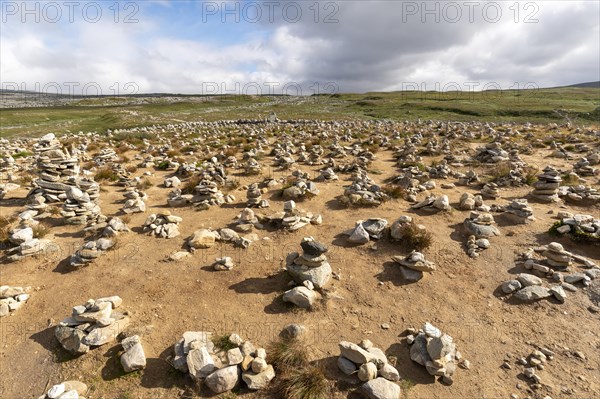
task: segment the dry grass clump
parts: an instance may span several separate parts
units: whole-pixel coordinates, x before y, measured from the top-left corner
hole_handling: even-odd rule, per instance
[[[405,189],[403,187],[389,184],[382,187],[382,191],[386,194],[391,198],[397,199],[406,198],[407,193]]]
[[[303,368],[290,370],[282,375],[277,387],[277,391],[284,399],[328,399],[332,398],[331,385],[325,376],[324,367],[319,365],[309,365]]]
[[[402,242],[411,250],[422,251],[428,248],[432,245],[433,241],[433,234],[424,229],[420,228],[416,223],[412,222],[407,223],[400,228],[400,233],[402,238]]]
[[[148,178],[144,178],[144,179],[137,183],[136,187],[139,189],[144,190],[145,190],[153,186],[153,184]]]
[[[189,178],[183,185],[181,189],[182,194],[195,194],[195,190],[196,186],[200,183],[201,180],[199,175],[194,175]]]
[[[14,217],[10,217],[0,216],[0,244],[2,244],[8,241],[9,236],[9,232],[13,225],[16,220],[16,218]]]
[[[216,337],[212,339],[212,341],[216,348],[223,351],[227,351],[235,348],[239,346],[230,341],[229,336],[227,335],[222,335]]]
[[[94,180],[99,181],[106,180],[114,182],[118,181],[119,177],[117,173],[113,170],[111,168],[105,167],[106,168],[99,169],[94,177]]]
[[[36,238],[42,238],[48,234],[50,230],[50,226],[44,223],[38,223],[37,225],[33,226],[32,227],[33,233],[33,237]]]
[[[278,397],[286,399],[328,399],[332,397],[331,383],[326,378],[324,367],[318,364],[311,364],[309,360],[309,348],[303,341],[296,339],[280,338],[271,344],[269,350],[269,356],[272,362],[277,369],[279,374],[274,390]]]

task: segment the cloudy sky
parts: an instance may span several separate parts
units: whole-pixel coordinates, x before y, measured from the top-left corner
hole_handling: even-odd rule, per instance
[[[360,92],[410,89],[435,90],[479,90],[487,88],[548,87],[600,80],[600,1],[370,1],[366,0],[322,1],[121,1],[116,6],[114,1],[69,2],[63,1],[27,2],[1,0],[0,77],[2,88],[83,94],[147,93],[155,92],[211,94],[215,93],[310,94],[317,92]]]

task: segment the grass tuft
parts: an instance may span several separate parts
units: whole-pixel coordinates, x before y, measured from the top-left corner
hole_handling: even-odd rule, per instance
[[[408,246],[411,250],[422,251],[428,248],[432,245],[433,241],[433,234],[429,232],[424,229],[419,228],[417,224],[413,222],[411,222],[404,225],[400,228],[400,232],[402,237],[402,242]]]
[[[229,336],[227,335],[222,335],[216,337],[212,339],[212,341],[216,348],[223,351],[227,351],[235,348],[239,346],[235,344],[229,340]]]
[[[333,396],[330,382],[326,379],[324,367],[320,365],[309,365],[302,368],[288,370],[282,375],[277,388],[279,395],[286,399],[329,399]]]

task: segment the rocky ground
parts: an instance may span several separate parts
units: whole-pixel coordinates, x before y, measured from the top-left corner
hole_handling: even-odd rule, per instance
[[[280,121],[273,123],[242,121],[205,124],[189,123],[116,132],[0,141],[3,179],[0,194],[3,240],[0,274],[3,300],[0,397],[7,398],[38,398],[62,381],[86,383],[85,398],[182,398],[215,396],[215,378],[173,368],[174,345],[188,332],[209,332],[215,337],[240,335],[239,351],[244,355],[244,341],[266,350],[266,362],[255,367],[262,373],[270,364],[269,348],[284,327],[293,323],[305,326],[304,340],[333,388],[328,397],[487,398],[591,398],[600,395],[599,278],[599,130],[569,126],[431,122],[409,123]],[[71,313],[85,334],[129,320],[104,342],[74,356],[57,337],[57,329]],[[243,379],[217,397],[277,398],[283,395],[274,391],[282,374],[275,364],[275,379],[253,391]],[[121,352],[141,342],[146,363],[137,371],[125,372]],[[408,215],[419,231],[431,233],[429,245],[417,248],[400,229],[407,220]],[[348,359],[350,343],[381,349],[384,357]],[[214,350],[215,370],[235,379],[237,363]],[[305,236],[324,246],[303,260]],[[111,307],[99,299],[118,295],[124,305]],[[293,272],[299,263],[308,262],[306,275]],[[397,386],[382,394],[383,379]],[[199,339],[190,348],[198,352],[207,343]],[[253,359],[262,359],[258,349],[248,352]]]

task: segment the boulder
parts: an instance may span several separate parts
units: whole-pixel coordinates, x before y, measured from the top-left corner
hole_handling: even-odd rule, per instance
[[[389,381],[384,378],[376,378],[363,384],[361,388],[364,393],[368,399],[400,399],[401,394],[401,390],[399,386],[393,382]]]
[[[217,370],[207,376],[204,382],[207,387],[212,391],[217,394],[229,391],[235,387],[239,383],[241,375],[240,369],[236,366],[229,366]]]

